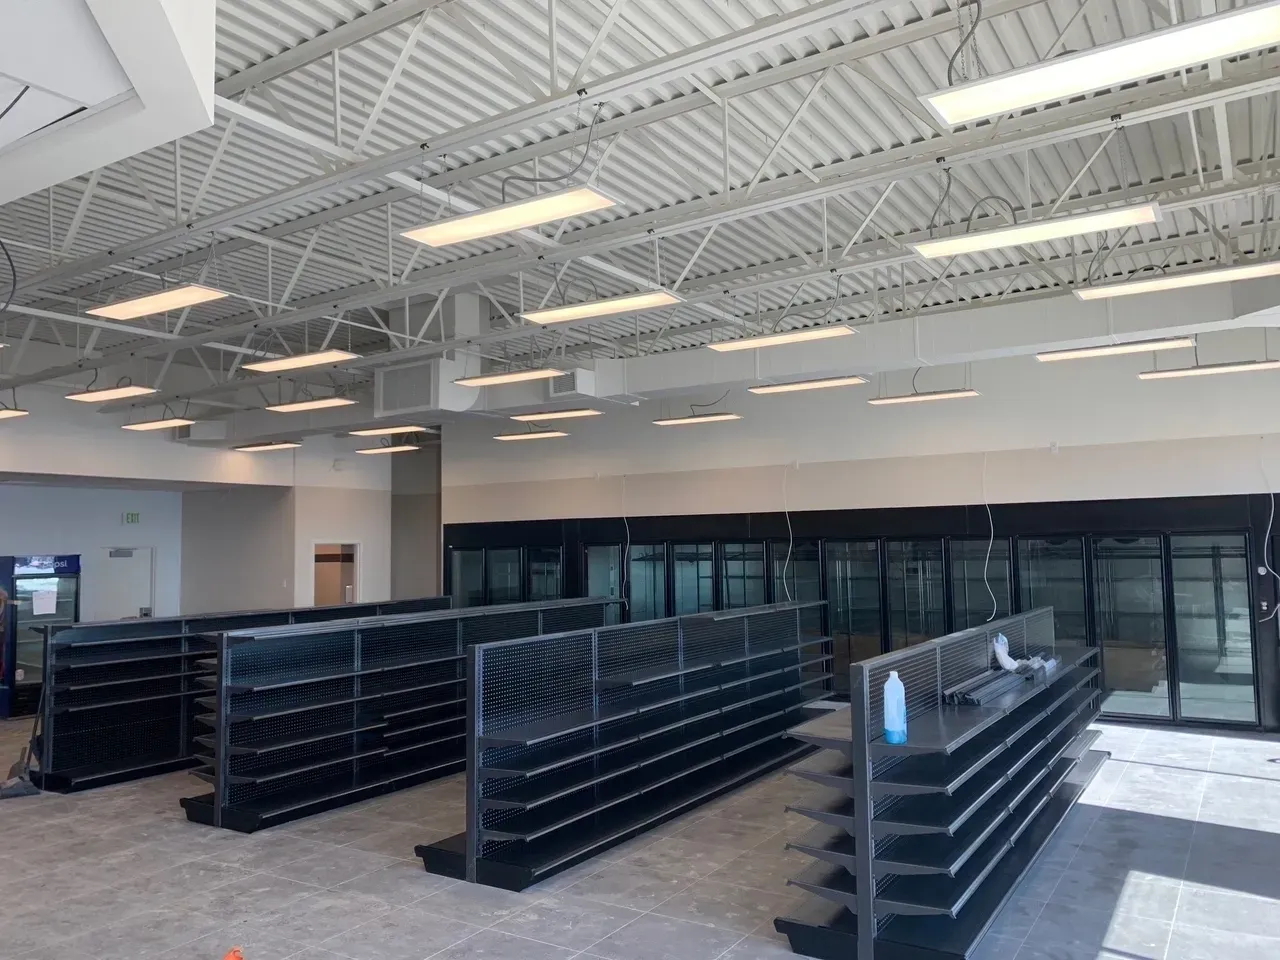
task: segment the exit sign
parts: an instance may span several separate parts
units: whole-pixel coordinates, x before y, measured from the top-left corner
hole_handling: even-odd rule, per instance
[[[122,521],[124,525],[133,525],[140,524],[140,512],[126,512],[122,514]]]

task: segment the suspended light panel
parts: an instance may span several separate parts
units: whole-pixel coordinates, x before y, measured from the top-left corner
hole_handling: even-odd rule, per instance
[[[709,349],[718,352],[731,352],[778,346],[812,341],[829,339],[854,335],[854,330],[842,325],[834,325],[759,336],[736,340],[708,343]]]
[[[192,425],[197,421],[179,417],[172,417],[163,419],[144,421],[122,425],[122,429],[141,432],[155,431]]]
[[[414,425],[399,425],[350,431],[351,436],[368,437],[387,436],[411,433],[426,432],[426,428]]]
[[[1280,275],[1280,260],[1263,263],[1254,263],[1168,276],[1158,276],[1147,279],[1104,285],[1079,287],[1074,292],[1076,297],[1086,301],[1196,287]]]
[[[652,422],[656,425],[665,426],[686,425],[723,422],[741,420],[742,416],[732,413],[710,413],[708,414],[694,414],[689,416],[681,417],[657,419]]]
[[[518,314],[529,322],[543,325],[650,310],[685,302],[679,296],[664,290],[625,295],[617,297],[531,311]]]
[[[265,373],[279,372],[335,364],[354,359],[358,359],[360,355],[339,349],[330,349],[322,351],[242,364],[244,369]]]
[[[137,385],[126,385],[117,387],[83,391],[66,395],[65,399],[89,403],[100,403],[129,398],[150,395],[158,392],[153,388]]]
[[[992,230],[960,234],[950,237],[907,244],[921,256],[933,259],[1043,242],[1087,234],[1159,222],[1162,216],[1159,206],[1153,203],[1139,205],[1067,217],[1025,223]]]
[[[298,442],[270,442],[238,446],[232,449],[241,452],[266,452],[299,448],[302,444]]]
[[[564,371],[557,369],[539,368],[459,378],[452,382],[457,385],[477,387],[490,386],[525,382],[543,379],[549,379],[564,375]]]
[[[24,417],[29,415],[29,411],[24,409],[10,408],[0,408],[0,420],[14,419]]]
[[[1273,1],[1198,19],[994,76],[944,89],[921,97],[924,104],[939,118],[951,126],[1065,100],[1097,90],[1112,88],[1134,81],[1280,44],[1280,0]]]
[[[1138,374],[1138,379],[1145,380],[1175,379],[1224,374],[1253,372],[1280,369],[1280,360],[1265,360],[1259,361],[1233,362],[1163,370],[1146,371]]]
[[[408,444],[357,449],[355,452],[363,455],[370,455],[389,454],[418,451],[420,447],[416,445]]]
[[[856,375],[850,376],[818,379],[788,383],[752,386],[747,388],[748,392],[759,395],[769,395],[840,387],[864,384],[868,382],[866,378]]]
[[[867,400],[870,405],[891,405],[973,397],[981,395],[975,390],[967,389],[947,390],[874,398]]]
[[[426,224],[403,232],[403,237],[434,247],[440,247],[472,240],[496,236],[613,207],[619,202],[594,187],[577,186],[463,214]]]
[[[292,413],[334,408],[343,406],[354,405],[357,401],[345,397],[332,396],[288,403],[269,405],[264,409],[274,412],[283,413]]]
[[[1092,347],[1060,350],[1037,353],[1035,358],[1042,362],[1050,362],[1131,354],[1195,347],[1197,342],[1192,336],[1157,340],[1131,342]]]
[[[536,440],[559,438],[568,436],[567,432],[551,430],[544,431],[533,431],[524,433],[495,435],[492,439],[500,441],[513,441]]]
[[[584,418],[604,415],[601,411],[590,408],[576,408],[572,409],[513,415],[509,419],[521,422],[534,422]]]
[[[188,307],[225,298],[229,294],[215,289],[197,284],[187,284],[156,293],[85,310],[90,315],[116,320],[129,320]]]

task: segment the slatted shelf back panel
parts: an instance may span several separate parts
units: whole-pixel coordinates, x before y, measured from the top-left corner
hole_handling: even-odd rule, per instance
[[[182,800],[189,819],[248,833],[462,770],[466,759],[466,649],[474,644],[539,634],[545,621],[602,625],[614,600],[593,598],[301,623],[281,627],[228,631],[217,636],[206,695],[198,698],[202,766],[192,772],[213,786],[212,792]]]
[[[970,956],[1004,902],[1106,757],[1088,748],[1097,735],[1086,730],[1101,704],[1096,649],[1055,642],[1052,610],[1045,607],[852,665],[850,708],[793,729],[794,738],[824,749],[789,772],[824,789],[789,808],[818,824],[788,845],[815,860],[790,881],[809,895],[789,916],[776,919],[775,928],[788,936],[794,951],[825,960],[924,960]],[[895,671],[907,692],[908,735],[905,743],[887,743],[883,734],[884,684]],[[1052,667],[1016,676],[996,668],[992,641],[1003,635],[1012,659],[1053,661]]]
[[[210,696],[216,684],[217,634],[230,630],[271,627],[316,620],[332,620],[335,615],[368,616],[450,608],[448,596],[390,602],[288,610],[220,613],[186,618],[144,619],[78,624],[55,632],[46,646],[46,683],[42,708],[37,781],[45,790],[75,791],[207,763],[209,755],[207,709],[199,701]]]
[[[522,889],[720,794],[809,750],[786,739],[786,731],[831,687],[825,639],[812,630],[821,613],[819,603],[787,603],[720,613],[576,630],[512,641],[477,644],[468,651],[467,833],[416,849],[428,870],[510,889]]]

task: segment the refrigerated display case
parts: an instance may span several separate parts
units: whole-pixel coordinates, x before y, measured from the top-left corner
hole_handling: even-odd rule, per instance
[[[0,584],[10,597],[0,621],[0,717],[30,716],[37,711],[44,677],[44,650],[47,636],[55,630],[78,622],[80,607],[80,557],[76,555],[0,557]]]

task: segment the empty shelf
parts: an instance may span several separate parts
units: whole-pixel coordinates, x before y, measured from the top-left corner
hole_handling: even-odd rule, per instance
[[[791,736],[811,744],[828,749],[837,750],[848,756],[852,745],[852,733],[850,709],[846,707],[841,709],[830,711],[788,731]]]
[[[115,665],[166,659],[173,659],[195,655],[198,651],[183,651],[180,646],[170,651],[147,652],[131,655],[127,655],[119,651],[107,651],[84,653],[66,653],[56,657],[51,664],[53,670]]]
[[[850,872],[856,870],[855,848],[855,839],[841,828],[818,824],[800,838],[787,843],[787,848],[803,853],[830,864],[843,867]]]
[[[384,720],[355,725],[349,722],[307,732],[245,741],[240,743],[231,743],[227,746],[231,754],[240,755],[255,755],[330,739],[352,736],[356,734],[383,728],[387,725]],[[215,742],[215,738],[210,737],[209,741]],[[204,738],[197,738],[204,742]]]
[[[829,750],[821,750],[787,770],[789,774],[852,795],[855,787],[851,762],[845,755]]]
[[[197,691],[181,691],[176,692],[128,698],[124,698],[79,705],[55,705],[53,712],[58,713],[73,713],[124,705],[194,696]]]
[[[230,783],[241,784],[250,784],[270,782],[301,773],[305,773],[355,761],[361,758],[379,755],[387,752],[385,746],[356,752],[347,751],[327,757],[315,758],[299,761],[295,760],[263,767],[248,771],[228,773],[227,778]]]
[[[410,659],[363,666],[359,669],[352,669],[333,672],[302,673],[286,679],[258,681],[238,684],[234,683],[228,684],[226,688],[229,693],[247,693],[288,688],[333,680],[340,680],[368,676],[403,669],[459,661],[464,658],[460,654],[449,654],[415,659]]]
[[[842,867],[822,862],[809,865],[803,872],[787,881],[788,885],[798,887],[841,906],[853,913],[857,913],[856,884],[855,877]]]
[[[842,791],[833,790],[816,799],[787,805],[785,810],[803,815],[817,822],[840,828],[850,832],[856,830],[856,812],[854,801]]]

